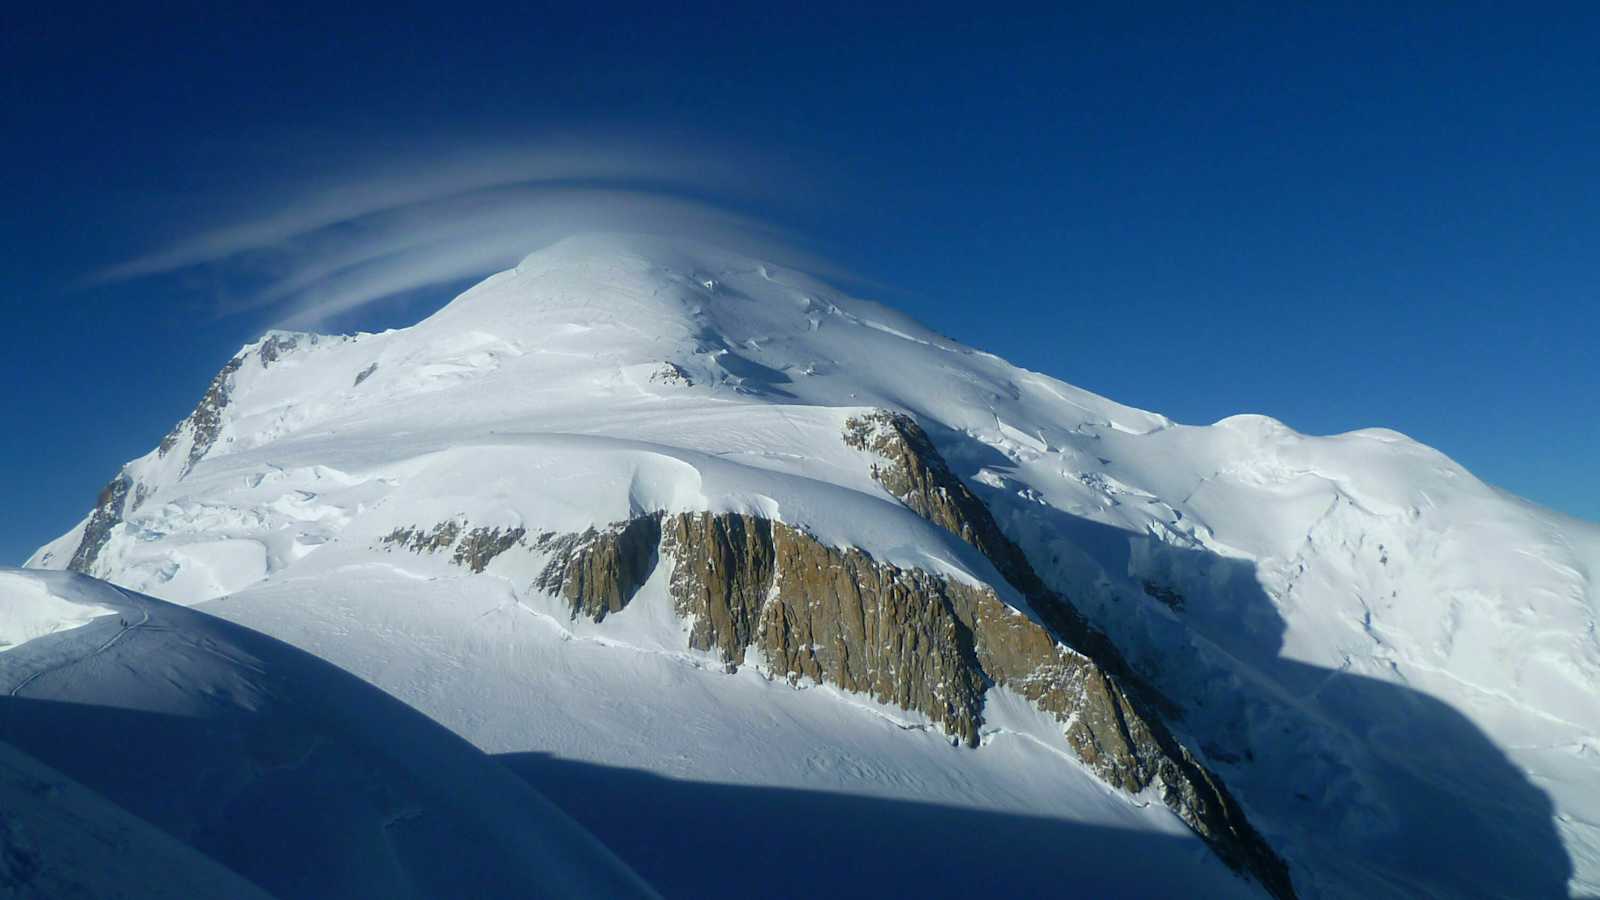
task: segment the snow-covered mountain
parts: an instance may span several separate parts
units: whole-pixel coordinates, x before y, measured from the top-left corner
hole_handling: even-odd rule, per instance
[[[589,234],[541,250],[409,329],[341,337],[275,332],[237,354],[161,446],[123,468],[78,527],[36,553],[30,567],[70,568],[261,630],[361,675],[479,746],[560,787],[554,760],[762,790],[805,789],[1044,819],[1158,843],[1137,866],[1084,856],[1129,894],[1297,892],[1302,896],[1553,896],[1600,889],[1600,645],[1594,632],[1600,527],[1544,510],[1483,484],[1443,455],[1389,430],[1310,438],[1257,415],[1195,428],[1113,402],[950,341],[896,313],[784,268],[680,240]],[[705,882],[704,861],[660,856],[629,860],[664,888]],[[640,822],[609,827],[575,796],[567,808],[617,847]],[[906,815],[897,826],[940,846],[935,817]],[[46,611],[15,639],[55,626]],[[879,860],[881,878],[919,871]],[[794,852],[775,825],[769,853]],[[981,868],[991,884],[1019,860]]]

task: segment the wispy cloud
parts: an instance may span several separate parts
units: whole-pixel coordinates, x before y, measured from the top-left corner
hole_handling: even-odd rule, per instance
[[[487,274],[511,266],[531,251],[577,231],[614,230],[687,235],[830,274],[839,274],[788,235],[730,207],[761,207],[814,196],[814,191],[796,190],[795,175],[772,162],[730,152],[659,141],[560,138],[422,152],[346,154],[342,165],[304,179],[262,178],[263,188],[219,201],[238,211],[230,218],[93,274],[88,283],[103,285],[199,268],[240,272],[248,286],[216,301],[222,314],[272,308],[282,324],[303,328],[390,296]]]
[[[277,302],[285,294],[291,302],[283,325],[304,328],[388,296],[509,268],[530,252],[571,234],[588,231],[624,231],[687,236],[823,274],[850,277],[825,261],[798,248],[790,236],[758,221],[694,201],[642,192],[583,188],[549,188],[518,192],[484,208],[476,205],[427,218],[425,226],[409,220],[374,230],[367,238],[332,255],[309,254],[307,262],[257,296],[258,302]]]

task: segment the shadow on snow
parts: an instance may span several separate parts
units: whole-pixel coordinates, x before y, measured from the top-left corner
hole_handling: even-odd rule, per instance
[[[992,511],[1006,533],[1022,543],[1041,575],[1080,606],[1154,685],[1185,708],[1174,730],[1190,736],[1245,805],[1253,821],[1290,863],[1299,889],[1309,861],[1335,895],[1386,893],[1397,896],[1564,897],[1574,867],[1555,826],[1552,800],[1470,720],[1446,703],[1403,685],[1286,659],[1281,655],[1287,624],[1260,583],[1254,564],[1098,523],[984,484],[972,477],[983,466],[1009,467],[1010,461],[978,441],[943,428],[933,436],[950,463]]]
[[[775,898],[924,896],[1105,898],[1206,895],[1206,882],[1247,892],[1244,881],[1228,872],[1199,840],[1006,813],[840,793],[676,780],[641,771],[588,764],[536,752],[495,756],[585,826],[669,898]]]

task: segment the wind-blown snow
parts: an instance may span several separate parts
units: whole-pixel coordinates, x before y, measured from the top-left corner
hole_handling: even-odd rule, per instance
[[[213,447],[185,474],[190,437],[127,467],[147,495],[114,530],[92,571],[117,583],[258,627],[348,667],[493,752],[536,751],[683,777],[919,797],[1161,830],[1161,816],[1107,796],[992,702],[991,733],[977,752],[958,751],[908,717],[820,688],[796,691],[746,670],[729,677],[689,653],[659,583],[600,627],[570,622],[557,602],[529,590],[532,561],[502,560],[481,576],[380,543],[394,529],[460,519],[474,525],[572,532],[647,511],[741,511],[770,516],[893,562],[991,581],[986,563],[900,506],[871,478],[871,460],[839,439],[844,420],[868,407],[910,411],[1046,577],[1086,610],[1187,713],[1178,726],[1230,782],[1309,895],[1600,891],[1600,648],[1595,629],[1600,530],[1487,487],[1439,452],[1385,429],[1311,438],[1262,416],[1236,416],[1203,428],[1176,424],[959,345],[886,308],[847,297],[803,274],[684,241],[593,234],[546,247],[409,329],[341,338],[275,335],[298,345],[266,362],[261,343],[246,349]],[[82,525],[30,561],[60,568],[76,548]],[[1416,850],[1428,816],[1453,821],[1452,840]]]

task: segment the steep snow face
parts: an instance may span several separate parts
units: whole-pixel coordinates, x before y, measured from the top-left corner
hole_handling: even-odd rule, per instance
[[[20,886],[20,896],[56,896],[55,889],[90,877],[62,866],[72,859],[71,828],[85,841],[75,858],[92,872],[120,872],[140,880],[97,895],[155,896],[176,886],[166,873],[121,857],[149,846],[177,867],[172,876],[200,891],[189,896],[253,896],[257,891],[227,887],[241,875],[274,895],[303,897],[394,896],[654,896],[649,888],[563,813],[471,746],[401,703],[323,661],[240,626],[74,574],[0,569],[0,610],[48,595],[57,603],[109,614],[0,652],[0,792],[13,792],[22,778],[66,797],[36,796],[7,806],[3,887]],[[161,832],[190,846],[188,853]]]
[[[244,349],[162,447],[128,465],[84,522],[29,561],[52,569],[69,565],[180,603],[198,603],[324,654],[392,691],[490,750],[547,752],[689,777],[881,792],[1067,815],[1086,809],[1064,783],[1056,796],[981,773],[1014,728],[956,762],[914,749],[931,734],[877,745],[875,715],[834,712],[857,702],[721,674],[684,650],[682,630],[661,590],[598,627],[574,622],[530,585],[534,572],[501,565],[478,574],[383,542],[399,528],[574,532],[654,511],[747,512],[783,521],[897,564],[992,583],[992,569],[891,499],[872,477],[873,459],[839,440],[844,421],[870,407],[910,412],[1050,583],[1073,599],[1184,712],[1176,727],[1205,752],[1291,863],[1302,893],[1519,895],[1600,890],[1600,649],[1594,627],[1600,531],[1489,488],[1438,452],[1383,429],[1312,438],[1255,415],[1195,428],[1124,406],[952,342],[881,306],[850,298],[800,273],[681,241],[591,234],[544,248],[410,329],[342,338],[276,333]],[[509,697],[543,676],[540,706],[570,709],[571,732],[534,733]],[[786,722],[841,715],[852,725],[786,725],[757,741],[738,724],[794,703]],[[763,746],[816,746],[824,764],[759,764]],[[1440,820],[1455,823],[1447,839],[1423,840]],[[650,680],[625,675],[648,659]]]

